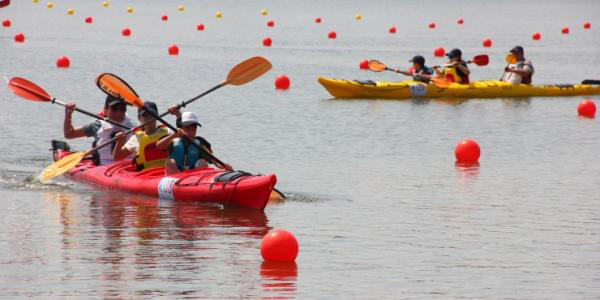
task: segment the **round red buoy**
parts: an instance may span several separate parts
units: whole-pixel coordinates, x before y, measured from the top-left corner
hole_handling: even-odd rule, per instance
[[[272,261],[289,262],[296,260],[298,253],[298,243],[293,234],[285,230],[272,230],[263,237],[261,244],[261,255],[265,261]]]
[[[337,35],[335,31],[332,31],[328,33],[328,38],[331,39],[336,39]]]
[[[56,64],[58,68],[69,68],[70,64],[70,61],[68,57],[64,56],[61,56],[57,59]]]
[[[397,31],[396,27],[392,26],[394,27],[390,27],[388,31],[390,34],[395,34]]]
[[[434,56],[437,57],[443,57],[445,55],[445,51],[443,47],[439,47],[434,50]]]
[[[203,31],[205,28],[204,24],[201,23],[197,25],[197,30],[199,31]]]
[[[11,21],[9,19],[5,19],[4,21],[3,19],[2,26],[5,27],[10,27],[11,25]]]
[[[563,27],[561,31],[563,35],[564,34],[569,34],[569,32],[570,32],[568,27],[566,26],[564,27]]]
[[[272,43],[272,39],[269,37],[265,37],[262,42],[263,46],[266,47],[271,47]]]
[[[290,80],[287,76],[282,74],[282,75],[277,76],[275,80],[275,85],[276,89],[281,90],[285,90],[289,89],[290,84]]]
[[[541,33],[537,32],[536,32],[532,35],[532,39],[535,40],[540,40],[541,38]]]
[[[591,27],[591,26],[590,22],[586,22],[583,24],[583,28],[586,29],[590,29]]]
[[[162,21],[168,21],[168,16],[167,15],[163,15],[161,18]]]
[[[478,144],[474,140],[468,139],[462,141],[456,145],[455,149],[455,153],[456,161],[462,163],[476,163],[480,156],[480,149]]]
[[[126,27],[126,29],[125,27],[122,31],[122,35],[127,37],[131,35],[131,31],[130,29]]]
[[[22,43],[25,41],[25,37],[23,33],[17,33],[14,37],[15,42]]]
[[[267,26],[270,27],[274,27],[274,22],[275,21],[271,20],[267,22]]]
[[[596,106],[592,100],[588,99],[586,99],[578,104],[577,109],[579,115],[585,117],[590,118],[594,118],[596,110]]]
[[[319,17],[315,19],[315,23],[321,23],[321,18]]]
[[[90,24],[93,22],[93,18],[89,16],[85,18],[85,23]]]
[[[428,24],[428,27],[431,29],[435,29],[436,28],[436,24],[433,22],[432,22]]]
[[[464,24],[464,19],[462,18],[460,18],[457,20],[457,24],[462,25]]]
[[[361,60],[359,64],[359,68],[362,70],[368,70],[369,68],[369,60],[365,59],[363,60]]]
[[[178,55],[179,53],[179,49],[177,45],[176,44],[172,44],[168,49],[168,54],[171,55]]]
[[[492,45],[492,40],[488,38],[485,38],[483,41],[483,47],[491,47]]]

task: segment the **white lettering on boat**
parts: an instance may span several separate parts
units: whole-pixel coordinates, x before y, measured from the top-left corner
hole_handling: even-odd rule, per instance
[[[169,177],[165,177],[159,182],[158,186],[158,190],[159,198],[164,199],[174,200],[173,190],[174,190],[175,183],[176,183],[178,179],[177,178]]]

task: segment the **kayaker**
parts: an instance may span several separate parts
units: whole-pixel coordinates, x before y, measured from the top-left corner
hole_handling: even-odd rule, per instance
[[[187,136],[188,138],[208,152],[212,154],[211,144],[204,138],[196,135],[197,128],[201,126],[196,115],[191,112],[186,112],[180,113],[176,106],[169,109],[170,113],[177,116],[177,122],[178,131],[167,136],[158,141],[156,145],[158,149],[164,150],[169,153],[169,157],[165,163],[165,170],[166,174],[174,174],[185,170],[206,167],[212,161],[197,148],[190,145],[188,141],[182,136]],[[226,164],[225,169],[232,170],[231,166]]]
[[[400,70],[398,69],[394,71],[408,76],[412,76],[415,81],[427,83],[430,81],[431,76],[435,72],[430,68],[425,65],[425,59],[422,55],[417,55],[412,58],[409,62],[413,63],[413,67],[414,71],[412,73]]]
[[[145,124],[142,129],[138,131],[125,142],[125,137],[122,133],[116,134],[117,142],[113,153],[113,157],[116,161],[124,159],[135,153],[136,155],[133,161],[138,171],[139,170],[156,167],[163,167],[168,156],[168,153],[156,147],[156,143],[162,138],[172,133],[165,128],[157,126],[157,121],[153,116],[145,111],[147,110],[158,116],[158,111],[157,106],[154,102],[146,101],[142,108],[138,108],[138,118],[141,124]]]
[[[444,66],[443,72],[439,70],[440,66],[434,66],[433,68],[435,72],[437,77],[445,78],[452,82],[455,82],[463,84],[467,84],[470,82],[469,79],[470,71],[468,67],[466,62],[462,60],[462,53],[460,49],[456,48],[445,54],[448,56],[449,60],[448,64]]]
[[[515,63],[509,63],[505,68],[504,73],[502,77],[502,81],[508,82],[516,84],[522,83],[525,84],[532,84],[532,77],[534,73],[534,69],[531,61],[525,59],[524,55],[524,51],[523,47],[519,46],[514,46],[510,51],[515,60]]]
[[[72,115],[76,105],[69,101],[65,107],[65,115],[63,125],[63,129],[64,137],[68,139],[73,139],[83,137],[94,137],[94,141],[92,145],[94,147],[98,144],[113,138],[118,133],[127,130],[109,123],[102,120],[97,120],[76,128],[73,127],[72,120]],[[106,97],[103,112],[99,113],[100,117],[105,117],[112,121],[122,124],[127,127],[132,128],[136,126],[133,120],[126,115],[126,103],[110,95]],[[102,148],[95,153],[96,157],[94,159],[97,164],[104,165],[114,162],[112,152],[116,143],[108,147]]]

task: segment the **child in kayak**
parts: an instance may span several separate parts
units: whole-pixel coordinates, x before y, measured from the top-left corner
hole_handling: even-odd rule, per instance
[[[117,142],[113,154],[114,161],[121,160],[135,153],[137,154],[134,159],[135,166],[139,170],[156,167],[163,167],[168,156],[168,153],[156,147],[156,143],[162,138],[172,133],[165,128],[157,126],[157,120],[145,110],[151,111],[153,114],[158,115],[157,105],[153,102],[147,100],[142,107],[138,109],[138,118],[141,124],[145,124],[142,129],[137,132],[125,142],[125,137],[122,133],[116,134]]]
[[[470,71],[468,67],[466,62],[462,60],[462,53],[460,49],[455,48],[445,55],[448,56],[449,60],[448,64],[444,67],[443,71],[440,71],[438,66],[433,67],[437,77],[442,78],[446,78],[451,82],[455,82],[463,84],[467,84],[470,82],[469,79]]]
[[[94,141],[92,147],[111,139],[118,133],[126,131],[126,129],[114,125],[102,120],[97,120],[76,128],[73,127],[72,120],[72,114],[76,107],[74,103],[70,102],[65,106],[65,115],[63,125],[64,138],[73,139],[83,137],[94,137]],[[127,127],[132,128],[136,126],[133,120],[126,115],[126,103],[110,95],[106,97],[103,111],[98,115],[121,124]],[[115,142],[109,147],[105,147],[96,152],[98,157],[94,160],[100,165],[110,164],[114,161],[112,153],[115,146]]]
[[[422,55],[417,55],[412,58],[409,62],[413,63],[413,69],[414,69],[412,73],[404,71],[397,69],[395,71],[402,74],[413,77],[413,80],[421,82],[428,83],[434,70],[430,68],[425,65],[425,59]]]
[[[525,84],[532,84],[532,77],[534,73],[534,69],[531,61],[525,59],[524,55],[524,51],[523,47],[519,46],[514,46],[510,51],[514,60],[514,63],[512,60],[505,68],[505,72],[502,77],[501,81],[510,82],[516,84],[522,83]]]
[[[180,113],[177,107],[173,107],[168,110],[177,117],[177,123],[178,131],[160,139],[157,143],[157,148],[165,151],[169,154],[169,158],[165,161],[165,170],[166,174],[174,174],[186,170],[205,167],[212,162],[210,158],[196,147],[190,145],[188,141],[182,136],[186,136],[205,151],[212,154],[211,144],[205,139],[199,136],[196,136],[197,128],[201,126],[196,115],[191,112]],[[226,163],[226,169],[230,170],[233,168]]]

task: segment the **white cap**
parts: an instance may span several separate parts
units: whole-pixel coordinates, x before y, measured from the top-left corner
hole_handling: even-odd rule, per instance
[[[194,113],[190,112],[183,112],[181,115],[181,123],[182,127],[194,124],[196,124],[201,127],[201,125],[199,122],[197,117]]]

